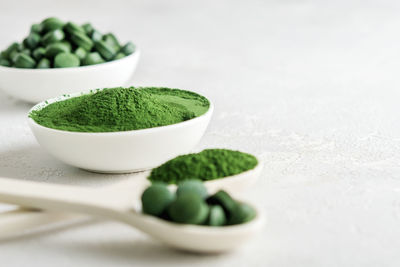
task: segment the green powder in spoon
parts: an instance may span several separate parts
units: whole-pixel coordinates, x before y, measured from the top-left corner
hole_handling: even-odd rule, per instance
[[[164,182],[170,184],[176,184],[182,181],[190,179],[198,179],[203,181],[216,179],[241,173],[248,170],[255,168],[258,163],[257,159],[252,155],[238,151],[223,149],[206,149],[199,153],[183,155],[175,158],[152,170],[148,179],[153,182]]]
[[[160,88],[111,88],[100,90],[95,90],[90,93],[49,104],[43,108],[32,111],[29,115],[34,121],[43,126],[55,129],[78,132],[108,132],[123,131],[143,129],[174,124],[191,119],[206,113],[209,108],[210,103],[206,98],[195,93],[178,89]]]

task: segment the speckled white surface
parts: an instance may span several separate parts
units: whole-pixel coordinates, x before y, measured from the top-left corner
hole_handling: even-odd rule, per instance
[[[22,38],[28,25],[51,14],[77,21],[90,21],[100,29],[113,31],[124,39],[133,39],[142,49],[143,55],[132,85],[157,85],[193,89],[210,97],[216,105],[215,115],[207,133],[198,148],[225,147],[244,150],[259,155],[266,165],[258,185],[247,196],[267,211],[268,223],[260,236],[236,252],[222,255],[203,256],[180,253],[161,246],[134,230],[116,223],[95,222],[21,237],[0,243],[0,261],[2,266],[295,266],[398,266],[400,262],[400,129],[399,110],[400,22],[398,1],[125,1],[37,1],[14,1],[0,2],[0,47],[6,46],[10,40]],[[97,187],[121,179],[128,179],[129,175],[95,175],[66,166],[47,155],[36,143],[25,121],[25,115],[30,106],[0,94],[0,176]]]

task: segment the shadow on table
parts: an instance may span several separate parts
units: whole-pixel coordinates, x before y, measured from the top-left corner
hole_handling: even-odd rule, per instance
[[[80,254],[80,255],[85,254],[85,257],[91,257],[104,260],[106,262],[119,262],[124,261],[146,263],[157,265],[158,264],[166,265],[177,264],[190,264],[197,259],[208,261],[211,259],[216,259],[225,254],[203,254],[187,252],[174,249],[166,246],[150,239],[138,240],[131,240],[133,241],[109,240],[100,243],[86,242],[81,240],[77,243],[63,243],[62,246],[64,250],[69,250],[69,252]]]
[[[64,164],[50,155],[38,145],[27,145],[4,151],[0,151],[0,177],[5,177],[25,180],[29,180],[47,182],[59,184],[66,184],[90,186],[97,187],[114,183],[131,177],[131,174],[103,174],[90,172]]]
[[[30,227],[29,221],[27,221],[27,229],[21,228],[19,232],[15,231],[0,234],[0,245],[9,243],[10,242],[23,242],[23,241],[36,238],[54,234],[59,233],[63,231],[70,230],[81,227],[92,225],[100,222],[100,220],[90,217],[82,215],[73,215],[76,217],[71,216],[68,218],[55,220],[50,223],[46,220],[45,225],[36,224],[38,223],[34,220],[38,220],[38,217],[32,219],[34,222],[34,227]],[[19,209],[14,210],[0,213],[0,221],[5,219],[7,223],[15,222],[17,224],[23,222],[18,220],[18,213],[22,211]],[[13,214],[17,215],[13,219]],[[46,218],[46,215],[42,215]]]
[[[150,239],[138,240],[132,239],[132,241],[120,240],[109,240],[98,242],[93,242],[93,240],[85,240],[79,239],[80,242],[68,241],[51,245],[57,246],[70,255],[74,254],[85,257],[100,259],[106,262],[119,262],[123,261],[147,263],[152,264],[188,264],[193,263],[193,260],[204,260],[217,259],[221,256],[226,255],[226,253],[220,254],[201,254],[182,251],[168,247]],[[99,220],[87,218],[87,219],[64,225],[59,225],[50,229],[39,230],[13,237],[0,240],[0,246],[5,245],[10,242],[22,242],[40,237],[59,233],[66,230],[68,231],[77,228],[87,226],[103,222]]]
[[[9,96],[2,91],[0,89],[0,104],[1,102],[0,108],[0,112],[7,112],[15,110],[20,110],[25,111],[27,112],[32,106],[33,108],[34,103],[28,103]]]

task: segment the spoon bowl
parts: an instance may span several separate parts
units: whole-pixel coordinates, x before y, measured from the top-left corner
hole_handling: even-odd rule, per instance
[[[29,125],[34,135],[41,146],[52,155],[65,163],[73,166],[91,171],[105,173],[125,173],[141,171],[155,167],[176,156],[190,152],[193,147],[199,142],[205,131],[211,118],[213,111],[213,105],[210,101],[210,106],[207,112],[202,115],[189,120],[174,124],[165,126],[129,131],[92,133],[88,132],[74,132],[54,129],[43,126],[37,123],[33,119],[28,118]],[[90,93],[90,91],[73,94],[51,99],[40,103],[33,107],[30,112],[34,110],[39,110],[52,103],[85,94]]]
[[[125,214],[121,217],[121,221],[131,225],[159,241],[171,247],[181,250],[202,253],[218,253],[228,251],[237,248],[260,231],[264,224],[265,219],[261,212],[252,206],[256,210],[257,216],[249,222],[237,225],[216,227],[173,223],[156,217],[143,214],[134,211]]]
[[[34,69],[25,69],[10,67],[0,66],[0,89],[14,97],[30,103],[37,103],[44,100],[55,97],[59,95],[79,92],[84,88],[93,89],[107,87],[114,87],[123,85],[128,82],[135,70],[140,56],[140,51],[138,50],[132,54],[123,58],[100,64],[68,68]]]

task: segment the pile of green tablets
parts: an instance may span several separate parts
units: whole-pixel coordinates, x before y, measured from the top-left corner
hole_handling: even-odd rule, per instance
[[[165,183],[154,183],[144,191],[141,198],[142,202],[142,211],[147,214],[159,217],[176,223],[218,226],[232,225],[245,223],[253,219],[256,215],[256,211],[250,206],[244,203],[236,201],[226,192],[221,190],[213,195],[209,196],[205,187],[201,181],[197,180],[186,180],[178,185],[176,192],[172,192]]]
[[[135,51],[135,46],[131,41],[122,46],[118,40],[112,33],[102,34],[89,23],[81,25],[71,22],[65,22],[55,17],[51,17],[44,20],[39,24],[32,24],[29,35],[24,39],[22,43],[13,43],[5,50],[0,52],[0,65],[4,66],[20,68],[59,68],[74,67],[104,63],[104,62],[119,59],[131,54]]]

